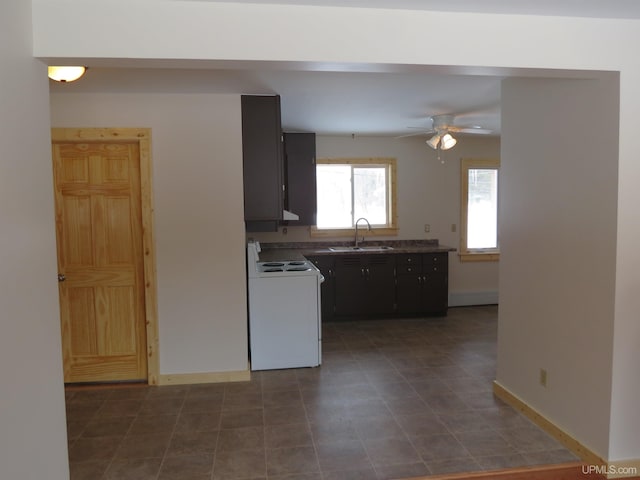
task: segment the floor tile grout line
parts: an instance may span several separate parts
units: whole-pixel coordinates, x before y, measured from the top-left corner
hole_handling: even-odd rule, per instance
[[[302,390],[300,386],[299,379],[296,377],[297,382],[302,403],[305,414],[306,421],[310,436],[318,468],[318,470],[321,480],[325,477],[322,467],[318,450],[317,443],[312,430],[311,426],[311,422],[308,411],[307,406],[304,401],[304,398],[302,394]]]
[[[176,432],[177,426],[181,416],[186,400],[188,392],[192,389],[189,387],[185,393],[182,399],[181,405],[177,412],[175,422],[172,429],[171,433],[169,436],[169,441],[165,450],[164,454],[161,459],[160,465],[156,476],[156,480],[160,478],[164,464],[167,459],[168,452]],[[213,464],[212,466],[212,472],[213,470]]]

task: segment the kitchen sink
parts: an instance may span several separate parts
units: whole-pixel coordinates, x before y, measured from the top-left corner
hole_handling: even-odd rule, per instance
[[[393,250],[393,247],[389,246],[381,245],[383,246],[357,246],[359,247],[351,246],[343,246],[329,247],[329,250],[333,252],[373,252]]]

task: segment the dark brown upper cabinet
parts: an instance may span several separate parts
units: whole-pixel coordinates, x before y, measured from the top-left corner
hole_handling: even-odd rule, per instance
[[[285,196],[285,203],[286,209],[299,216],[299,220],[287,222],[293,226],[298,225],[302,226],[315,225],[317,208],[316,181],[316,144],[315,133],[288,133],[284,134],[284,145],[285,159],[284,163],[286,183]]]
[[[241,95],[244,198],[244,213],[247,231],[276,231],[279,223],[283,219],[284,197],[283,139],[281,123],[280,97],[276,95],[255,96],[251,95]]]

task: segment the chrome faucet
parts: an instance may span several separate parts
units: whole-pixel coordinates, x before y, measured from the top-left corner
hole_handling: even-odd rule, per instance
[[[355,221],[355,248],[358,248],[358,242],[359,244],[358,235],[358,224],[362,219],[366,222],[368,226],[368,230],[371,231],[371,226],[369,222],[366,218],[362,217]],[[363,235],[362,241],[364,241],[364,237]]]

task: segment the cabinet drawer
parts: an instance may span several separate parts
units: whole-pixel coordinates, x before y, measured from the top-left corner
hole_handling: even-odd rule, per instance
[[[397,254],[396,257],[397,267],[406,266],[417,266],[419,267],[422,263],[422,256],[419,254]]]
[[[448,264],[448,255],[440,253],[436,253],[432,254],[424,254],[422,260],[425,271],[446,271]]]
[[[424,265],[422,271],[425,273],[447,273],[449,267],[445,264],[434,264],[432,265]]]
[[[411,274],[422,273],[422,267],[420,264],[412,265],[411,264],[407,265],[403,265],[398,265],[397,268],[397,273],[400,274]]]

